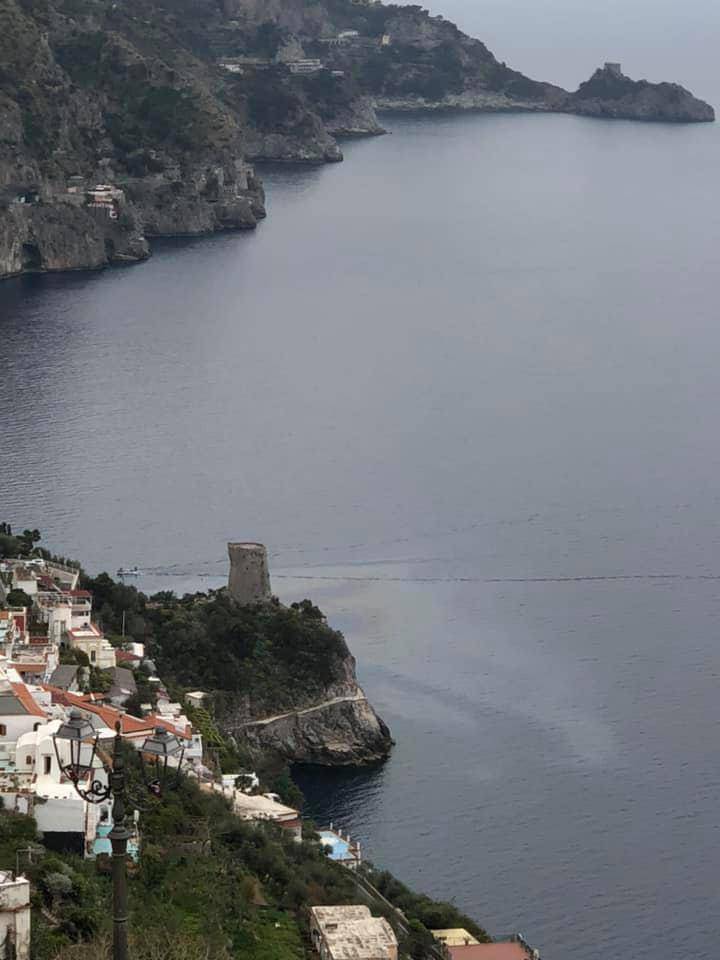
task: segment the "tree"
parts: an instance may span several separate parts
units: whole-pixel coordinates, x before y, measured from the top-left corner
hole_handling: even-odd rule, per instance
[[[4,522],[0,523],[0,557],[25,557],[30,555],[33,551],[35,545],[41,538],[40,532],[36,529],[31,530],[27,529],[20,534],[13,534],[11,524]]]
[[[31,608],[33,602],[31,597],[21,589],[12,589],[7,595],[6,601],[8,606],[13,607],[22,607]]]
[[[264,22],[257,27],[255,43],[256,42],[257,51],[269,59],[272,59],[276,54],[282,42],[283,36],[282,30],[272,21],[269,20]]]

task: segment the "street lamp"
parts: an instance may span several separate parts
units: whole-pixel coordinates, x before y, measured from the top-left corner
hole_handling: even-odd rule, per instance
[[[87,802],[98,804],[112,797],[112,812],[113,826],[109,834],[112,848],[113,922],[113,960],[128,960],[127,929],[127,844],[132,834],[126,824],[126,804],[127,782],[122,749],[121,724],[116,722],[112,758],[105,758],[99,750],[100,734],[76,708],[53,736],[54,747],[60,771],[72,782],[77,793]],[[146,786],[153,795],[160,796],[167,786],[174,787],[178,785],[184,749],[180,741],[159,725],[144,742],[140,752],[140,761]],[[108,784],[92,778],[95,758],[99,755],[108,776]],[[63,760],[60,743],[69,744],[70,762]],[[168,762],[177,759],[177,768],[173,777],[169,779],[168,768],[173,769],[175,765]],[[82,785],[89,776],[91,782],[86,786]]]
[[[184,748],[177,737],[168,733],[165,728],[157,725],[153,735],[145,740],[140,756],[144,780],[149,790],[157,796],[161,795],[166,786],[177,787],[180,776],[180,770],[184,753]],[[172,779],[168,778],[168,762],[177,758],[176,772]]]

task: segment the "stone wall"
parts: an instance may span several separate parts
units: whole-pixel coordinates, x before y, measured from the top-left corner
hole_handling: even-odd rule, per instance
[[[230,568],[228,588],[230,594],[237,603],[244,604],[267,601],[271,596],[271,591],[266,548],[262,544],[251,542],[227,543],[230,560]]]

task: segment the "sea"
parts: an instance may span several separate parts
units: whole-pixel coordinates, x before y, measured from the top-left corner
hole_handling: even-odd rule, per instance
[[[217,588],[227,576],[226,540],[253,538],[269,545],[274,590],[284,601],[312,597],[347,636],[365,690],[397,740],[391,760],[371,770],[298,770],[310,815],[360,838],[365,856],[419,890],[455,903],[497,935],[519,932],[551,960],[714,958],[720,922],[720,501],[718,268],[720,264],[720,128],[611,122],[565,116],[505,115],[386,116],[387,137],[348,142],[344,165],[264,169],[270,217],[254,232],[158,243],[148,263],[94,273],[20,278],[0,284],[0,519],[42,529],[45,543],[99,571],[138,564],[143,590]]]

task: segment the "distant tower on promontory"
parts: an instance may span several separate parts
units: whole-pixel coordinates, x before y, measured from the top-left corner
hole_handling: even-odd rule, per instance
[[[266,547],[262,544],[251,542],[228,542],[230,566],[228,590],[233,599],[241,604],[247,604],[266,601],[271,598],[271,591]]]

